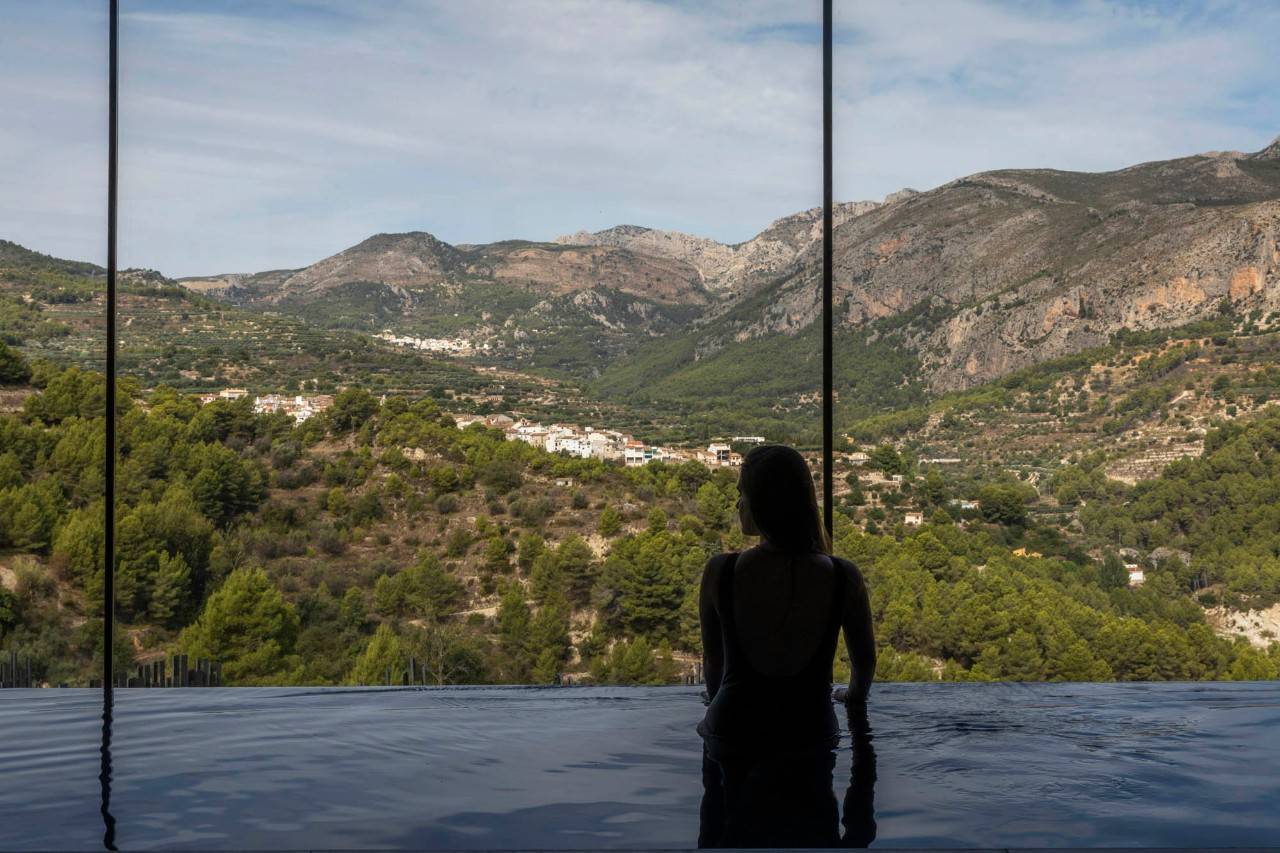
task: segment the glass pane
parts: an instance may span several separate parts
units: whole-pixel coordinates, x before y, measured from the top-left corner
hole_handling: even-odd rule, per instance
[[[813,325],[820,189],[818,21],[777,10],[752,13],[730,28],[709,12],[673,7],[532,7],[522,3],[443,5],[429,12],[262,8],[209,13],[126,2],[122,124],[122,260],[133,272],[121,301],[121,366],[134,406],[122,420],[121,609],[146,661],[179,654],[220,664],[226,684],[461,682],[686,681],[700,671],[695,592],[706,555],[744,542],[734,516],[736,461],[756,437],[817,447],[818,331]]]
[[[9,166],[0,177],[0,666],[5,684],[86,686],[101,674],[104,437],[106,140],[106,18],[101,4],[64,4],[56,8],[35,4],[7,13],[4,49],[11,65],[0,85],[0,108],[7,129],[0,141],[0,157]]]
[[[0,849],[95,849],[104,835],[100,801],[102,690],[83,690],[102,677],[104,666],[105,317],[107,118],[107,4],[99,2],[6,5],[0,31],[5,70],[0,80],[0,268],[0,725],[6,744],[0,751],[0,814],[22,818],[0,820]],[[128,662],[128,647],[121,642],[116,666]]]
[[[848,206],[835,246],[839,446],[839,550],[861,562],[871,587],[879,633],[881,678],[1107,681],[1274,678],[1280,646],[1246,615],[1269,606],[1276,589],[1266,550],[1272,531],[1247,509],[1270,468],[1230,474],[1224,461],[1274,428],[1266,403],[1277,391],[1272,342],[1273,304],[1262,283],[1274,270],[1274,242],[1259,216],[1280,194],[1273,134],[1280,95],[1260,82],[1275,62],[1243,17],[1187,19],[1166,9],[1150,17],[1116,9],[1088,11],[945,8],[920,30],[904,11],[843,18],[836,51],[836,193]],[[1196,66],[1159,61],[1204,38],[1233,44],[1234,61]],[[1066,34],[1106,31],[1105,43]]]

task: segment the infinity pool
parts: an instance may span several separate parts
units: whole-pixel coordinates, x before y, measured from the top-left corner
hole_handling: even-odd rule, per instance
[[[487,688],[117,690],[109,748],[104,750],[100,692],[84,690],[7,690],[0,694],[0,850],[101,849],[108,826],[119,849],[513,848],[694,847],[698,837],[702,781],[701,744],[693,728],[703,712],[698,688]],[[834,773],[836,801],[874,815],[874,847],[1027,847],[1068,846],[1257,847],[1280,844],[1280,683],[1091,684],[877,684],[869,714],[871,748],[858,751],[862,785],[850,786],[853,750],[842,744]],[[102,777],[104,751],[110,760],[109,782]]]

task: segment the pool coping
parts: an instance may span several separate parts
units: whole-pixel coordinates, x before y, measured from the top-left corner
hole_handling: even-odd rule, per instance
[[[158,847],[147,849],[161,853],[168,851],[184,853],[369,853],[373,851],[394,851],[398,853],[578,853],[683,853],[697,848],[459,848],[400,849],[396,848],[283,848],[234,850],[230,848],[199,849]],[[1127,846],[1120,847],[981,848],[891,847],[869,848],[886,853],[924,853],[1046,853],[1129,853],[1137,850],[1149,853],[1276,853],[1280,847],[1155,847]],[[769,849],[805,849],[822,853],[836,853],[850,848],[764,848]],[[745,853],[759,853],[760,848],[720,848]],[[21,851],[21,853],[64,853],[62,849],[55,848],[44,851]],[[1,849],[0,853],[12,853]]]

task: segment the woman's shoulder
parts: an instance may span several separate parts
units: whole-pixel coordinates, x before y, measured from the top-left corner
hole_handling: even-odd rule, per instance
[[[713,590],[718,589],[720,576],[724,565],[728,562],[730,557],[736,557],[738,552],[721,552],[710,556],[705,563],[702,575],[701,587],[704,598],[713,594]]]
[[[707,560],[704,567],[704,571],[714,571],[718,570],[732,559],[736,559],[740,553],[736,551],[728,551],[712,554]]]
[[[834,565],[841,571],[855,584],[860,585],[864,583],[864,579],[860,570],[856,563],[846,558],[833,555],[830,555]]]

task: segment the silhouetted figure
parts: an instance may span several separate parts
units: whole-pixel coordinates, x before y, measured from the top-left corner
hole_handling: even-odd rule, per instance
[[[851,562],[830,556],[830,542],[822,523],[808,465],[796,451],[778,444],[754,448],[744,461],[739,480],[739,515],[744,534],[762,536],[762,544],[741,553],[718,554],[707,562],[701,583],[700,610],[708,709],[697,729],[704,740],[704,797],[700,846],[775,847],[840,846],[837,813],[831,777],[840,728],[832,705],[832,666],[840,629],[844,629],[854,673],[844,698],[851,711],[863,714],[875,669],[875,647],[868,595],[861,574]],[[866,834],[869,811],[860,816],[853,843]]]

